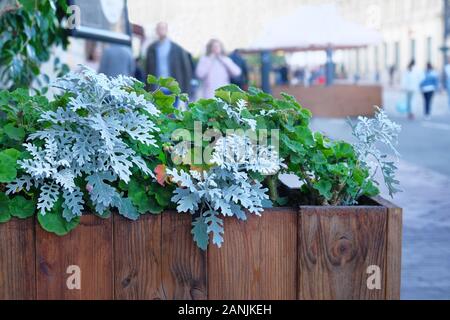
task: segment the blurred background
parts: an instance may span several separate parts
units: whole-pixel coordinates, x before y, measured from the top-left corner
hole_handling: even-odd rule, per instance
[[[74,35],[67,50],[55,49],[52,55],[75,69],[80,62],[98,70],[113,37],[115,42],[131,43],[132,54],[140,73],[135,76],[145,79],[149,65],[149,46],[167,38],[176,43],[187,53],[192,70],[190,95],[194,98],[207,95],[202,89],[206,82],[213,89],[216,82],[202,79],[199,64],[207,52],[207,43],[213,38],[221,41],[223,55],[231,58],[242,71],[239,83],[240,87],[256,86],[275,95],[286,92],[295,96],[302,105],[313,112],[313,127],[336,139],[351,139],[350,129],[346,121],[362,115],[373,116],[375,105],[383,107],[390,116],[403,127],[398,148],[401,154],[398,177],[403,190],[393,201],[404,209],[402,299],[450,299],[450,102],[450,66],[448,58],[448,37],[450,30],[450,0],[235,0],[141,0],[93,1],[72,1],[81,7],[82,27]],[[52,77],[51,61],[42,68]],[[123,14],[126,23],[119,23]],[[213,43],[209,49],[215,51]]]

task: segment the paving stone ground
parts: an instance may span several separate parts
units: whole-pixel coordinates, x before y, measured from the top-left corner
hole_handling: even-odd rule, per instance
[[[397,195],[393,201],[404,209],[403,249],[402,262],[402,288],[401,295],[402,299],[450,299],[450,109],[447,102],[447,98],[444,94],[440,94],[436,97],[431,120],[425,121],[422,117],[422,102],[421,97],[417,95],[413,111],[417,114],[417,121],[407,121],[404,116],[398,113],[395,107],[396,102],[401,98],[401,92],[387,89],[384,95],[384,107],[393,119],[402,125],[403,129],[400,138],[399,150],[402,156],[398,164],[399,169],[398,174],[403,192]],[[312,123],[313,128],[323,132],[336,139],[351,139],[350,130],[344,119],[314,119]],[[387,192],[383,189],[383,196],[388,197]]]

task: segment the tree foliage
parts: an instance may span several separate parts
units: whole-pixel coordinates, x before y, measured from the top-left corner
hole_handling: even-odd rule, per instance
[[[28,88],[34,79],[43,80],[48,80],[46,76],[41,75],[40,65],[50,59],[51,51],[54,46],[60,46],[65,49],[68,44],[68,39],[66,31],[61,24],[67,9],[67,0],[18,0],[19,6],[0,15],[0,88]],[[63,65],[57,60],[55,60],[55,66],[58,72],[64,72],[68,68]]]

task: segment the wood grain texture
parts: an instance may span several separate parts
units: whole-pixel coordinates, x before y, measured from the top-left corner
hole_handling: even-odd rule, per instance
[[[303,300],[318,299],[385,299],[385,285],[379,290],[369,290],[367,286],[367,267],[375,265],[381,268],[382,283],[386,272],[386,241],[387,213],[384,207],[301,207],[299,223],[298,290],[298,297]]]
[[[93,299],[97,300],[113,298],[113,268],[112,245],[112,219],[102,219],[92,215],[83,215],[79,226],[65,236],[61,237],[47,232],[36,224],[36,252],[37,274],[37,299]],[[70,265],[78,265],[81,270],[81,290],[69,290],[66,282],[70,274],[65,273]]]
[[[35,299],[36,295],[36,280],[35,248],[34,219],[20,220],[14,218],[7,223],[0,224],[0,300],[28,300]]]
[[[139,220],[135,221],[131,221],[114,214],[114,240],[115,298],[122,300],[129,299],[152,300],[164,298],[161,281],[161,225],[162,215],[157,215],[148,214],[140,216]]]
[[[380,197],[366,202],[369,206],[353,207],[302,207],[298,210],[289,208],[266,209],[261,218],[250,214],[247,221],[239,221],[234,218],[225,218],[224,244],[220,249],[211,244],[207,252],[203,252],[196,247],[191,234],[191,216],[168,211],[161,215],[143,215],[135,223],[116,215],[106,220],[90,215],[84,215],[79,226],[65,237],[59,237],[42,230],[34,220],[13,220],[6,224],[0,224],[0,299],[239,299],[400,299],[402,220],[402,210]],[[372,264],[381,268],[382,290],[368,290],[367,285],[367,268]],[[69,265],[78,265],[81,269],[81,290],[68,290],[66,283],[69,276],[66,271]]]
[[[360,85],[346,85],[336,84],[330,87],[320,86],[305,87],[299,86],[274,86],[273,91],[273,96],[280,97],[282,91],[297,98],[300,104],[311,111],[314,117],[332,117],[341,118],[363,116],[373,117],[375,112],[374,105],[379,106],[383,105],[383,100],[382,87],[378,85],[358,86]]]
[[[401,278],[402,236],[402,209],[396,206],[390,202],[378,196],[375,200],[380,204],[387,208],[388,215],[387,228],[387,253],[385,287],[386,285],[386,300],[400,300]]]
[[[261,217],[249,215],[247,221],[239,221],[234,218],[226,218],[224,224],[225,232],[223,245],[220,249],[211,245],[208,250],[208,299],[272,299],[276,300],[289,299],[296,299],[297,233],[297,209],[267,209]]]
[[[162,218],[162,281],[164,296],[165,299],[188,300],[200,300],[207,299],[207,290],[206,279],[207,275],[206,264],[206,253],[199,249],[195,244],[192,238],[191,229],[192,216],[189,214],[178,214],[175,212],[165,212]]]
[[[388,208],[388,227],[387,250],[386,283],[386,300],[399,300],[401,295],[400,291],[401,289],[401,272],[402,250],[402,209],[397,207]]]

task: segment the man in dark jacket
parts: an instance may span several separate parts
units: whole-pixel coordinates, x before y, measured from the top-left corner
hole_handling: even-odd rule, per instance
[[[248,90],[248,71],[247,64],[245,60],[241,55],[237,49],[236,49],[229,56],[234,63],[241,69],[241,73],[240,76],[231,78],[231,83],[232,83],[238,86],[242,89],[244,90]]]
[[[159,22],[156,28],[156,33],[158,37],[158,40],[150,45],[147,51],[146,68],[146,73],[159,77],[173,77],[179,82],[182,92],[190,94],[191,92],[191,87],[190,85],[193,72],[188,53],[180,46],[172,41],[168,37],[168,25],[164,22]]]

